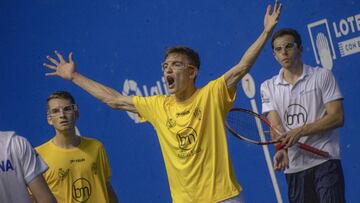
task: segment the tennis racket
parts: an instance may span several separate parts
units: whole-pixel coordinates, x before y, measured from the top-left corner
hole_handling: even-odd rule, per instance
[[[272,140],[270,133],[275,133],[281,135],[277,129],[273,128],[270,122],[264,117],[252,111],[246,109],[240,108],[234,108],[229,111],[225,124],[228,130],[236,137],[242,140],[252,144],[261,145],[266,145],[279,143],[282,141],[276,140]],[[318,155],[322,157],[329,158],[329,153],[311,146],[303,143],[297,142],[298,147],[304,150]],[[262,125],[263,133],[261,132],[261,128],[257,128]],[[281,149],[283,146],[278,145],[277,148]]]

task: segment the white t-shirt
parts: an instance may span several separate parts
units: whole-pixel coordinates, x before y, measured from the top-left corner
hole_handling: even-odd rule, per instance
[[[34,178],[46,171],[48,167],[45,163],[37,154],[28,141],[23,137],[16,135],[15,132],[0,132],[0,202],[13,203],[24,203],[31,202],[29,194],[27,188],[27,184],[31,182]]]
[[[312,123],[323,117],[325,113],[325,104],[331,101],[342,99],[341,93],[332,72],[326,69],[318,67],[314,68],[304,64],[302,75],[294,85],[292,85],[282,79],[283,69],[280,70],[279,74],[266,81],[261,84],[262,112],[265,114],[272,111],[276,111],[279,115],[286,131]],[[340,159],[339,140],[339,136],[337,130],[331,130],[321,134],[312,136],[301,137],[299,141],[330,153],[331,159]],[[289,161],[289,167],[284,173],[292,173],[299,172],[320,164],[328,160],[316,155],[297,148],[299,147],[295,145],[288,149]]]

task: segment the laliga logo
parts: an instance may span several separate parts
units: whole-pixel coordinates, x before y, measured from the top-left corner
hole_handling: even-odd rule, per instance
[[[336,54],[335,52],[334,45],[329,26],[327,19],[324,19],[311,23],[307,25],[315,58],[317,64],[321,64],[325,68],[331,70],[333,66],[333,62],[336,58]],[[341,38],[347,36],[351,34],[360,32],[360,14],[356,14],[358,15],[351,16],[344,19],[340,19],[339,22],[332,22],[333,31],[336,38]],[[341,58],[353,54],[360,52],[360,36],[358,36],[344,41],[338,42],[338,46]]]

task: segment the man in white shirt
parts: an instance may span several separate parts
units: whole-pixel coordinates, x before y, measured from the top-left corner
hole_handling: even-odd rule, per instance
[[[32,202],[27,187],[28,187],[32,194],[33,198],[39,203],[52,203],[56,201],[44,179],[42,173],[46,171],[48,167],[36,153],[28,141],[23,137],[17,135],[11,131],[5,132],[0,131],[0,202],[13,203],[28,203]]]
[[[281,144],[284,148],[277,150],[274,156],[274,168],[277,170],[285,170],[286,178],[288,185],[288,197],[290,202],[302,202],[311,203],[319,202],[323,203],[328,202],[345,202],[344,185],[343,173],[340,160],[339,135],[336,129],[344,125],[344,115],[342,105],[343,98],[332,72],[326,69],[318,67],[313,68],[302,63],[301,57],[302,51],[301,38],[297,31],[293,29],[286,28],[280,30],[272,36],[272,42],[273,53],[275,58],[281,66],[279,74],[262,83],[261,87],[262,105],[262,112],[266,114],[270,122],[285,132],[285,136],[277,139],[283,139]],[[325,158],[301,149],[295,144],[298,142],[304,143],[330,153],[330,158]]]

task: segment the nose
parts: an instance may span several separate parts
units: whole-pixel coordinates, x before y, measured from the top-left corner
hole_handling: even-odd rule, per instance
[[[171,65],[168,66],[164,69],[163,70],[164,73],[171,73],[173,70]]]
[[[280,54],[285,55],[287,55],[288,54],[288,50],[284,47],[283,47],[280,52]]]
[[[65,116],[64,110],[60,110],[59,113],[59,117],[64,118]]]

